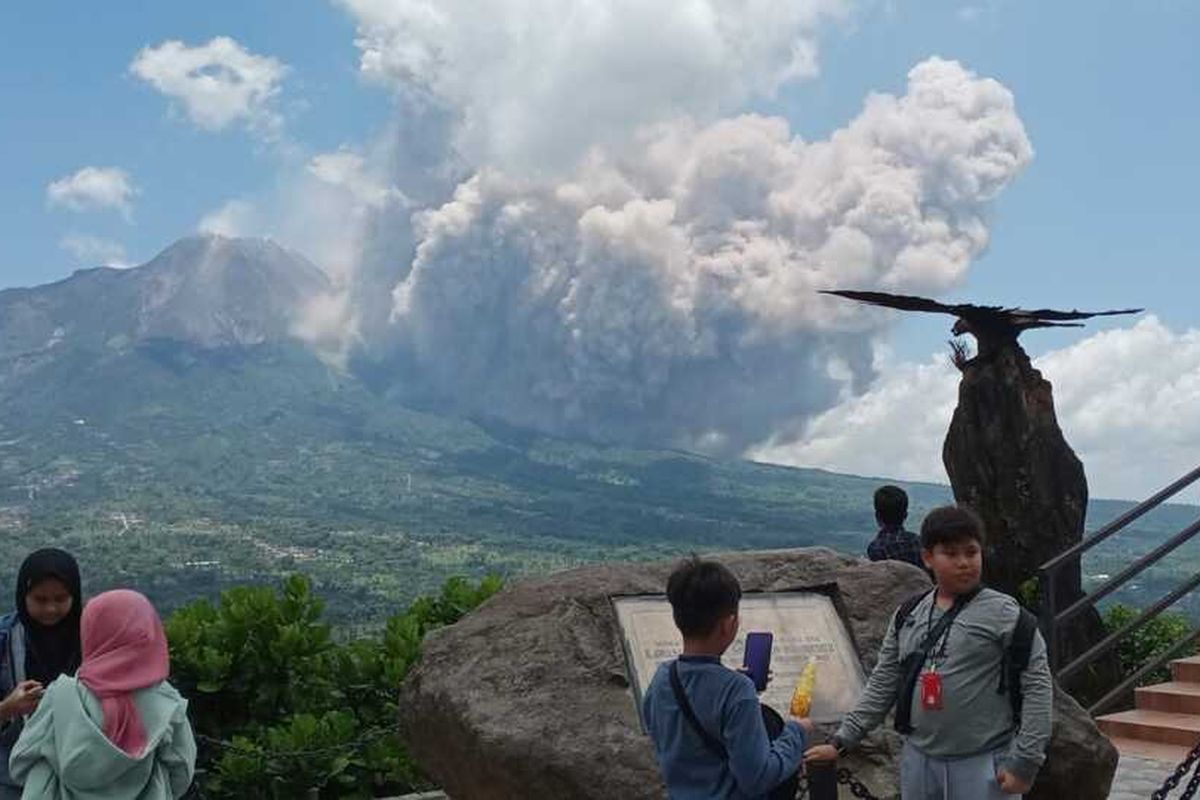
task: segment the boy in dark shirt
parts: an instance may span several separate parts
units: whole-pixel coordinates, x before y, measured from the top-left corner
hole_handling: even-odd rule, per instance
[[[868,558],[872,561],[889,560],[898,560],[907,562],[924,569],[919,538],[914,534],[904,529],[903,524],[907,516],[908,506],[908,495],[899,487],[892,485],[885,485],[876,490],[874,497],[874,509],[879,530],[875,538],[868,544],[867,551]]]
[[[667,592],[676,625],[684,638],[683,653],[678,660],[660,665],[643,698],[643,714],[671,800],[759,800],[798,770],[811,724],[806,720],[789,720],[779,738],[769,741],[754,683],[747,675],[724,667],[719,660],[738,634],[741,588],[735,576],[722,564],[693,557],[680,565],[669,578]],[[724,750],[723,758],[692,726],[676,698],[669,674],[674,664],[684,694],[699,724]]]

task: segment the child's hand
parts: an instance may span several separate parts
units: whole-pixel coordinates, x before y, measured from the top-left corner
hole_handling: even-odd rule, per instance
[[[752,681],[753,678],[748,667],[744,665],[737,668],[736,671],[751,678]],[[768,669],[766,685],[769,686],[773,678],[773,670]],[[756,687],[756,690],[760,695],[765,689],[759,691]]]
[[[1024,781],[1006,770],[1000,769],[997,773],[997,778],[1001,791],[1008,794],[1021,795],[1025,794],[1030,791],[1032,783],[1028,781]]]
[[[833,745],[827,744],[813,746],[807,750],[804,755],[804,759],[806,763],[816,763],[836,761],[838,758],[838,751]]]
[[[17,685],[14,689],[2,702],[7,717],[11,718],[19,716],[25,716],[31,714],[36,708],[44,692],[42,685],[36,680],[26,680]]]
[[[814,729],[814,726],[810,718],[805,717],[800,718],[794,718],[792,719],[801,726],[805,733],[806,737],[811,737]]]

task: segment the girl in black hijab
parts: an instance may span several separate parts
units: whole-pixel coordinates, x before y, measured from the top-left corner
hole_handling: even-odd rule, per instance
[[[19,617],[26,634],[25,674],[27,679],[37,680],[44,688],[62,673],[73,674],[81,663],[80,623],[82,608],[81,583],[79,568],[74,558],[64,551],[47,547],[28,556],[19,571],[15,599]]]
[[[20,796],[20,788],[11,779],[8,772],[9,751],[20,734],[24,717],[35,709],[44,689],[61,674],[73,674],[81,663],[80,620],[83,607],[79,566],[70,554],[54,547],[35,551],[27,557],[19,570],[15,595],[16,612],[0,617],[0,773],[0,800]]]

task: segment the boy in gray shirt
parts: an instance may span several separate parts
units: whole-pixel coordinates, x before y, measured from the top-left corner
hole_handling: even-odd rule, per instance
[[[904,800],[992,800],[1027,793],[1044,759],[1051,731],[1053,686],[1042,638],[1035,630],[1028,665],[1019,678],[1023,701],[1019,721],[1014,716],[1005,674],[1005,656],[1021,611],[1016,601],[1007,595],[981,586],[983,525],[977,516],[964,506],[949,506],[932,510],[921,526],[922,559],[935,576],[936,588],[920,600],[895,630],[895,617],[883,641],[878,662],[855,709],[847,716],[830,744],[811,748],[806,755],[808,761],[828,761],[855,747],[868,732],[880,724],[895,703],[906,705],[897,711],[897,728],[907,735],[901,761],[901,795]]]

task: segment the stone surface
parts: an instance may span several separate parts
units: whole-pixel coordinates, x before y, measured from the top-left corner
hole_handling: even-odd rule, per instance
[[[1054,701],[1054,722],[1052,738],[1046,760],[1030,793],[1025,796],[1029,800],[1062,800],[1069,797],[1075,800],[1104,800],[1108,797],[1119,757],[1117,750],[1100,732],[1087,712],[1068,694],[1056,685]]]
[[[412,755],[453,800],[512,800],[543,797],[564,800],[661,800],[665,797],[650,741],[641,733],[611,595],[662,592],[674,563],[619,564],[586,567],[511,586],[455,625],[430,634],[401,693],[401,728]],[[929,586],[923,572],[902,562],[867,563],[820,547],[801,550],[717,555],[736,573],[746,591],[780,591],[838,582],[853,635],[869,671],[894,608],[906,597]],[[850,765],[878,794],[893,783],[898,736],[884,732]]]
[[[1177,765],[1173,763],[1122,754],[1109,796],[1109,800],[1147,800],[1162,786],[1164,782],[1173,772]],[[1174,800],[1181,797],[1191,773],[1178,787],[1166,795],[1166,800]]]
[[[401,729],[413,757],[453,800],[512,800],[547,797],[565,800],[661,800],[665,797],[649,740],[641,733],[611,595],[662,592],[673,563],[595,565],[517,584],[503,591],[455,625],[432,633],[401,692]],[[747,591],[783,591],[837,582],[851,630],[869,673],[894,608],[906,597],[929,586],[923,572],[900,562],[869,563],[821,548],[717,555],[735,571]],[[1104,800],[1117,755],[1079,706],[1062,694],[1055,699],[1058,716],[1050,761],[1032,796]],[[886,728],[873,734],[846,764],[880,798],[895,798],[900,737]]]

